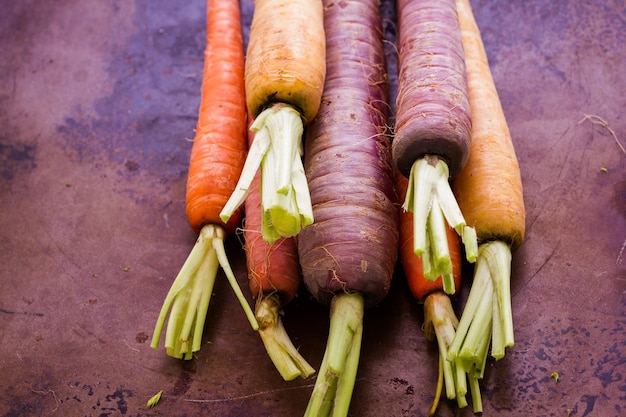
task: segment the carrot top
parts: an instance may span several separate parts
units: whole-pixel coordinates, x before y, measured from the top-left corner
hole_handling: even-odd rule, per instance
[[[263,220],[262,236],[266,241],[273,242],[282,237],[289,237],[297,235],[301,229],[313,223],[313,216],[308,186],[301,158],[303,151],[301,139],[304,130],[300,113],[292,107],[280,103],[261,112],[250,128],[255,132],[255,138],[251,146],[236,188],[220,214],[220,218],[226,223],[230,217],[245,200],[249,192],[250,186],[259,167],[261,171],[261,188]]]

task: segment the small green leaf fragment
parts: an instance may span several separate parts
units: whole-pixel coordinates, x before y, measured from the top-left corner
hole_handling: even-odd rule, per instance
[[[158,404],[161,398],[163,392],[162,390],[160,391],[148,400],[147,405],[148,408],[152,408]]]

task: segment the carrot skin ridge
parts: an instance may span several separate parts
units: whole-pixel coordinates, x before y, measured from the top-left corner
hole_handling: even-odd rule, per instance
[[[249,285],[252,295],[256,299],[255,316],[259,324],[259,334],[270,358],[285,381],[289,381],[301,376],[305,379],[315,372],[308,362],[302,357],[291,341],[280,317],[280,309],[295,297],[301,284],[301,273],[295,238],[281,238],[270,244],[262,236],[262,220],[260,186],[260,175],[258,171],[252,182],[249,194],[244,204],[245,217],[243,225],[244,249],[246,257]],[[254,132],[249,130],[249,143],[253,142]]]
[[[198,238],[166,296],[158,317],[150,346],[157,349],[165,321],[169,313],[164,346],[168,355],[182,359],[191,359],[194,353],[200,349],[203,329],[214,283],[220,266],[223,270],[253,329],[258,330],[258,323],[231,269],[224,246],[225,237],[233,232],[241,217],[241,211],[236,211],[228,221],[222,222],[219,213],[233,190],[242,170],[247,148],[243,72],[244,68],[243,45],[239,5],[238,1],[217,1],[207,0],[207,23],[201,96],[195,136],[191,152],[186,192],[186,213],[189,224],[198,234]]]
[[[387,128],[389,107],[382,24],[378,1],[347,0],[339,3],[328,0],[324,2],[324,21],[327,40],[327,74],[320,108],[316,117],[307,127],[304,160],[315,220],[313,224],[303,229],[297,237],[298,249],[305,285],[318,302],[330,306],[330,327],[325,354],[304,416],[347,416],[357,373],[362,339],[364,310],[379,303],[387,295],[397,258],[398,230],[397,198],[394,187],[390,139]]]
[[[472,116],[472,142],[470,154],[466,165],[454,179],[454,192],[468,222],[474,223],[480,244],[474,274],[474,280],[448,360],[472,360],[481,378],[488,348],[491,342],[491,355],[496,361],[504,357],[506,348],[514,345],[513,321],[511,307],[510,281],[512,252],[523,243],[525,231],[525,213],[521,175],[511,136],[490,68],[480,32],[468,0],[456,0],[465,53],[467,75]]]
[[[314,118],[318,111],[326,72],[322,0],[257,0],[255,5],[245,65],[245,78],[246,103],[249,113],[256,119],[252,129],[257,132],[255,142],[261,141],[262,145],[252,147],[237,186],[220,215],[221,221],[228,221],[245,199],[251,182],[257,170],[261,168],[262,208],[264,215],[263,238],[271,243],[280,237],[296,236],[300,230],[314,222],[307,181],[302,164],[302,138],[304,127]]]

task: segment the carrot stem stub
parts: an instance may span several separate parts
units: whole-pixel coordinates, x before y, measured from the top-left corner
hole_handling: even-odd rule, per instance
[[[258,298],[255,314],[259,324],[259,333],[269,356],[284,380],[289,381],[294,379],[300,376],[306,379],[316,371],[300,354],[292,342],[284,327],[280,318],[280,313],[281,303],[277,293]]]

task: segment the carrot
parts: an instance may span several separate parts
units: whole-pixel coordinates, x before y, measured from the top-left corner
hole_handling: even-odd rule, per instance
[[[388,293],[397,257],[398,225],[396,201],[392,171],[390,140],[387,128],[389,108],[382,26],[378,0],[348,0],[340,2],[326,0],[324,18],[327,41],[327,77],[319,114],[308,128],[305,143],[305,165],[316,222],[301,231],[297,238],[299,255],[306,287],[319,302],[330,306],[330,326],[325,353],[305,416],[347,416],[357,372],[363,329],[364,310],[378,304]]]
[[[510,294],[510,266],[513,250],[521,245],[525,232],[525,213],[521,175],[513,144],[504,113],[491,72],[481,36],[468,0],[456,0],[465,54],[472,119],[472,146],[467,164],[455,179],[454,188],[459,204],[468,221],[475,225],[479,241],[478,256],[475,267],[473,283],[454,339],[449,351],[448,360],[460,363],[473,363],[478,367],[485,362],[489,344],[491,340],[491,355],[497,360],[504,356],[505,348],[513,346],[514,340]]]
[[[306,378],[316,372],[300,354],[291,341],[282,323],[280,316],[280,309],[287,304],[296,296],[301,284],[301,271],[299,263],[296,243],[293,237],[281,238],[272,243],[266,242],[262,237],[262,220],[260,186],[260,173],[257,172],[251,185],[249,194],[244,204],[246,214],[243,227],[244,247],[247,263],[249,285],[256,302],[255,315],[259,324],[259,334],[270,357],[284,380],[292,380],[300,376]],[[249,143],[253,139],[254,133],[249,131]]]
[[[208,0],[207,5],[207,42],[204,57],[201,100],[195,136],[191,152],[187,184],[186,209],[189,225],[200,234],[192,250],[168,292],[160,312],[151,342],[152,348],[157,348],[166,316],[170,312],[165,341],[166,352],[176,358],[191,359],[194,352],[200,349],[202,333],[209,303],[218,269],[221,265],[254,330],[258,330],[258,323],[239,286],[229,264],[224,247],[224,239],[233,232],[240,219],[240,213],[236,213],[228,222],[222,222],[219,213],[234,188],[243,166],[246,153],[246,109],[243,103],[244,97],[243,71],[244,67],[243,42],[238,1]]]
[[[439,374],[434,399],[428,414],[433,416],[437,410],[442,390],[445,384],[446,396],[450,401],[456,399],[459,406],[463,407],[467,405],[467,400],[463,391],[459,392],[457,386],[465,387],[467,377],[471,383],[473,398],[481,398],[475,392],[478,388],[473,381],[475,377],[473,372],[457,372],[455,362],[446,361],[447,353],[455,334],[459,321],[452,306],[451,299],[454,295],[449,293],[450,289],[444,287],[445,280],[440,276],[435,280],[427,279],[424,274],[421,258],[415,255],[413,248],[413,217],[411,213],[400,209],[400,259],[409,288],[415,298],[424,305],[424,330],[426,338],[431,341],[436,340],[438,344],[439,356]],[[458,237],[452,228],[446,227],[447,235],[452,264],[452,269],[454,288],[458,289],[461,285],[461,274],[462,260],[461,249]],[[405,197],[408,186],[408,179],[397,172],[396,177],[396,187],[400,201]]]
[[[293,236],[314,221],[308,187],[302,164],[302,137],[304,127],[314,118],[318,111],[326,72],[322,0],[256,0],[251,27],[245,67],[246,101],[249,113],[256,119],[251,129],[257,132],[237,186],[220,215],[223,221],[228,221],[235,209],[241,205],[247,196],[252,179],[260,166],[261,178],[263,221],[263,238],[271,243],[280,237]]]
[[[449,179],[458,173],[468,158],[471,122],[462,46],[454,0],[426,0],[420,1],[398,0],[399,42],[399,62],[398,93],[396,101],[397,110],[393,148],[393,159],[398,170],[410,180],[403,208],[414,213],[414,253],[421,257],[426,277],[432,280],[442,274],[448,289],[454,283],[450,281],[452,265],[448,248],[445,227],[445,221],[462,236],[467,258],[472,263],[475,259],[477,248],[475,230],[468,226],[450,188]]]

